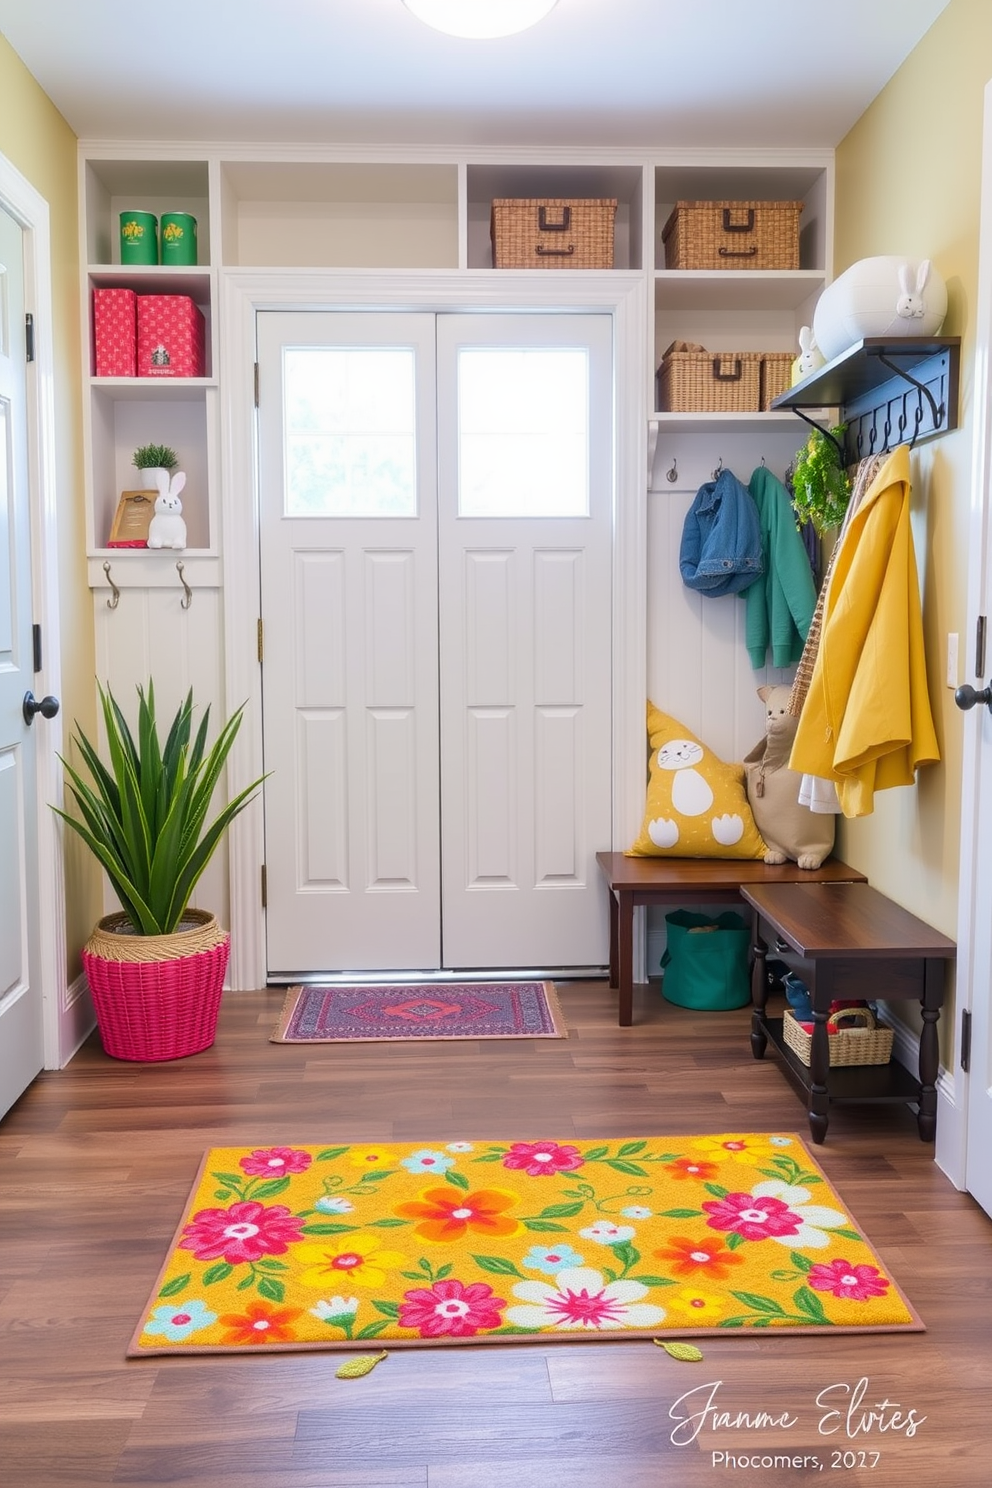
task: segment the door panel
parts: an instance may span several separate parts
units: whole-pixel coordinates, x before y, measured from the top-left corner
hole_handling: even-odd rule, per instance
[[[43,1067],[43,1036],[40,988],[32,982],[32,965],[38,962],[38,930],[36,906],[24,886],[37,882],[37,848],[34,825],[35,775],[35,728],[24,725],[21,700],[32,684],[29,512],[27,472],[23,264],[22,228],[0,207],[0,1116],[8,1109]]]
[[[526,315],[447,316],[438,322],[442,809],[442,891],[445,965],[452,968],[602,965],[607,947],[606,906],[595,862],[596,849],[611,838],[611,596],[613,492],[611,321],[605,316]],[[527,379],[534,354],[543,359],[519,406],[508,400],[504,435],[495,413],[480,433],[479,425],[503,395],[500,383]],[[482,411],[477,353],[491,350],[494,385]],[[486,489],[485,454],[491,439],[499,480]],[[543,441],[544,420],[562,435],[556,446]],[[482,443],[480,457],[466,444],[465,424]],[[468,353],[469,379],[460,378],[460,358]],[[546,390],[550,404],[531,411]]]
[[[263,689],[266,836],[268,968],[274,976],[333,970],[437,969],[440,965],[437,739],[437,600],[435,471],[434,320],[431,315],[259,314],[260,379],[259,452],[262,545]]]

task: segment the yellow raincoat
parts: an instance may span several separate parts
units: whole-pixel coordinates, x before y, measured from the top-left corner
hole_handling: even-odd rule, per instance
[[[790,769],[834,780],[843,815],[856,818],[872,813],[874,791],[914,783],[916,767],[940,759],[928,697],[918,577],[910,521],[910,465],[908,448],[900,446],[885,460],[841,537],[826,596],[819,649],[790,759]]]

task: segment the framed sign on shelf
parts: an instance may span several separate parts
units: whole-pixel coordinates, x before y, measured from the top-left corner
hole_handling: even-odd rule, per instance
[[[148,533],[154,510],[156,492],[147,490],[122,491],[112,524],[108,543],[109,547],[127,548],[143,548],[147,546]]]

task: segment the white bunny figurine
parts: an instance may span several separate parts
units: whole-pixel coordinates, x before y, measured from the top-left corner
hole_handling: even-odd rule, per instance
[[[822,293],[814,308],[812,333],[825,359],[834,359],[864,337],[931,337],[938,333],[948,309],[946,282],[928,259],[917,262],[895,255],[880,255],[858,261],[836,278]]]
[[[793,361],[791,379],[793,386],[825,365],[825,360],[817,344],[811,326],[802,326],[799,332],[800,355]]]
[[[167,472],[163,471],[158,476],[159,493],[155,503],[154,513],[149,526],[147,546],[152,549],[168,548],[179,550],[186,548],[186,525],[182,515],[182,503],[179,496],[185,485],[186,473],[178,472],[170,479]]]
[[[923,260],[918,267],[914,288],[912,268],[908,263],[900,265],[898,276],[902,293],[896,304],[896,312],[899,317],[906,319],[921,319],[925,316],[927,307],[923,293],[930,275],[931,265],[930,260]]]

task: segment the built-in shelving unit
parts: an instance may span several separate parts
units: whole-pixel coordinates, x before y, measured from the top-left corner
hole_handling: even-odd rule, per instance
[[[490,216],[493,198],[614,197],[617,201],[614,272],[640,274],[648,280],[647,364],[644,370],[649,406],[655,408],[655,370],[672,339],[689,339],[712,350],[791,351],[831,270],[832,152],[625,152],[447,151],[211,148],[167,151],[164,147],[86,147],[80,153],[81,242],[84,261],[83,323],[86,362],[87,536],[93,583],[103,583],[103,561],[110,555],[118,572],[143,576],[154,555],[105,548],[120,492],[134,483],[129,455],[139,442],[166,442],[177,448],[188,477],[184,504],[191,561],[219,559],[218,450],[224,400],[219,374],[219,284],[228,269],[332,270],[493,273]],[[686,199],[802,200],[800,268],[786,272],[666,270],[661,232],[675,202]],[[91,314],[92,290],[113,287],[190,296],[205,316],[206,330],[205,376],[191,379],[96,377]],[[125,210],[190,212],[198,221],[199,261],[193,268],[137,267],[120,263],[119,216]],[[781,412],[725,415],[654,413],[648,433],[649,449],[675,435],[717,436],[751,430],[787,437],[796,424]],[[586,271],[540,270],[557,278]]]

